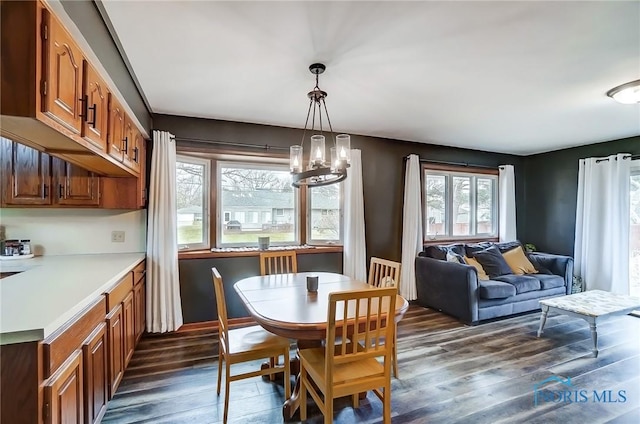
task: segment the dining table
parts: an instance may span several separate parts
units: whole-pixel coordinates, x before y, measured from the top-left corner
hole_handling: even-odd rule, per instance
[[[327,272],[300,272],[295,273],[248,277],[234,283],[234,288],[252,318],[265,329],[275,334],[295,340],[299,349],[321,346],[326,335],[329,294],[335,292],[369,289],[376,289],[366,283],[342,274]],[[283,414],[285,420],[291,419],[299,407],[299,394],[300,384],[298,359],[291,360],[292,374],[297,374],[295,387],[290,398],[284,401]],[[395,313],[395,322],[400,321],[408,309],[409,303],[399,294],[396,298]],[[318,276],[318,291],[307,291],[307,276]]]

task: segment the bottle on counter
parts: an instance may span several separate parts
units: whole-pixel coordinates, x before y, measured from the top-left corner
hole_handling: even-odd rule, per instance
[[[20,240],[21,254],[24,255],[29,255],[32,253],[31,250],[31,244],[29,239],[22,239],[24,240]]]

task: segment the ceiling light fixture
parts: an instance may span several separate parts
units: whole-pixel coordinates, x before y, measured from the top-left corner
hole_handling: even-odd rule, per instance
[[[316,76],[316,84],[313,90],[308,93],[310,101],[301,144],[290,146],[290,168],[292,175],[292,185],[297,188],[303,186],[312,187],[323,186],[343,181],[347,176],[347,169],[350,165],[350,136],[346,134],[341,134],[334,136],[325,101],[327,94],[318,87],[318,76],[326,70],[325,64],[315,63],[309,66],[310,72]],[[311,132],[315,131],[316,115],[318,120],[320,134],[311,135],[310,142],[309,162],[304,170],[303,147],[308,124],[311,116]],[[333,140],[334,146],[330,148],[330,161],[327,165],[325,158],[325,137],[323,133],[323,124],[322,113],[323,109],[330,132],[330,136]]]
[[[612,89],[607,92],[607,95],[620,103],[625,104],[631,104],[640,103],[640,80],[636,80],[619,86]]]

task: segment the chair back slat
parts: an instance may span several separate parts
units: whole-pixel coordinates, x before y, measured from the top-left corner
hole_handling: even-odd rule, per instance
[[[391,287],[330,293],[327,320],[327,327],[325,351],[327,362],[325,369],[325,377],[327,382],[332,382],[333,369],[335,365],[342,364],[372,357],[384,357],[385,373],[390,373],[392,350],[391,343],[381,343],[380,339],[393,340],[395,328],[394,320],[397,288]],[[341,340],[336,344],[336,335],[341,335]]]
[[[297,273],[297,256],[294,250],[284,251],[262,252],[260,254],[260,269],[261,275],[281,274],[288,273]]]
[[[219,330],[219,336],[221,343],[221,348],[225,349],[224,352],[229,352],[228,327],[227,312],[224,294],[224,288],[222,278],[215,266],[212,271],[216,301]]]
[[[377,287],[398,287],[400,279],[400,274],[401,264],[397,262],[387,260],[375,257],[372,257],[370,263],[369,275],[368,280],[368,284]]]

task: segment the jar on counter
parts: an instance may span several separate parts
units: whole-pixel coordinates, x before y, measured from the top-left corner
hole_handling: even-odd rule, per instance
[[[24,255],[28,255],[32,253],[31,250],[31,244],[29,239],[22,239],[24,240],[20,240],[21,254]]]

